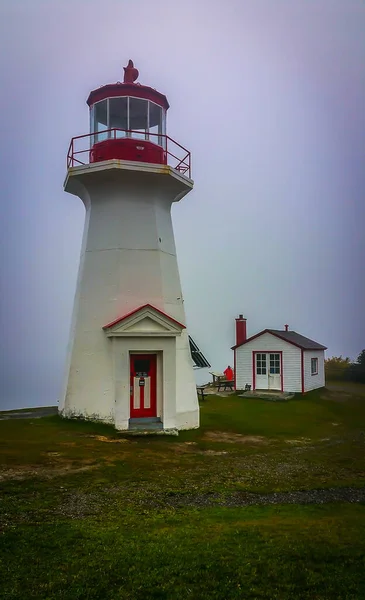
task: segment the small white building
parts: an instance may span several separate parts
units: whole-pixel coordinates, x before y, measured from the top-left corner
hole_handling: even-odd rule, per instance
[[[283,330],[265,329],[250,337],[247,337],[246,320],[241,314],[236,321],[236,344],[232,348],[234,355],[235,389],[244,390],[247,384],[251,386],[251,390],[272,390],[286,392],[304,393],[325,386],[324,355],[326,347],[294,331],[290,331],[287,324]]]

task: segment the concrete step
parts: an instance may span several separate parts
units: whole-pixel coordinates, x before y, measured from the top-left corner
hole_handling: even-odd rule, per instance
[[[138,428],[130,428],[127,430],[123,430],[123,435],[132,436],[146,436],[151,435],[149,436],[163,435],[178,436],[179,432],[176,428],[168,429],[163,429],[162,427],[148,428],[142,426]]]
[[[161,423],[161,419],[158,417],[146,417],[144,418],[130,418],[129,421],[130,424],[137,424],[156,423]]]
[[[129,430],[149,430],[153,431],[157,430],[161,430],[163,427],[162,423],[151,423],[149,424],[129,424]]]
[[[296,395],[293,393],[279,393],[264,391],[260,391],[257,390],[253,391],[248,391],[239,395],[239,397],[253,398],[279,402],[282,401],[287,401],[293,398]]]
[[[163,425],[161,419],[157,417],[151,417],[147,418],[133,418],[129,419],[129,430],[154,431],[163,429]]]

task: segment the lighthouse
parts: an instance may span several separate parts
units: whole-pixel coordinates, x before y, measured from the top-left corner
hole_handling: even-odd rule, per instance
[[[90,130],[88,134],[72,138],[67,158],[67,173],[64,185],[65,191],[79,197],[85,205],[86,214],[68,352],[64,393],[59,404],[60,415],[70,418],[80,417],[113,424],[117,430],[155,429],[168,432],[199,427],[199,413],[191,345],[201,354],[188,334],[171,217],[172,204],[181,200],[192,190],[190,152],[167,135],[166,117],[169,106],[166,96],[151,87],[137,83],[138,71],[131,60],[124,70],[124,81],[108,84],[91,91],[87,100],[90,112]],[[201,355],[200,366],[211,366]]]

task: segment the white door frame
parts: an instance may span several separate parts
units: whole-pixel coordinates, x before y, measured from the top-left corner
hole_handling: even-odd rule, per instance
[[[273,390],[278,391],[283,391],[283,360],[282,351],[272,350],[274,351],[261,351],[253,351],[252,356],[253,382],[253,389]]]

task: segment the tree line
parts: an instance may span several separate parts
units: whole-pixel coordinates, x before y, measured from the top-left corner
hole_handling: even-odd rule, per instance
[[[344,358],[342,356],[329,358],[325,360],[325,370],[326,378],[330,380],[338,380],[365,383],[365,348],[359,355],[356,361],[352,362],[348,357]]]

